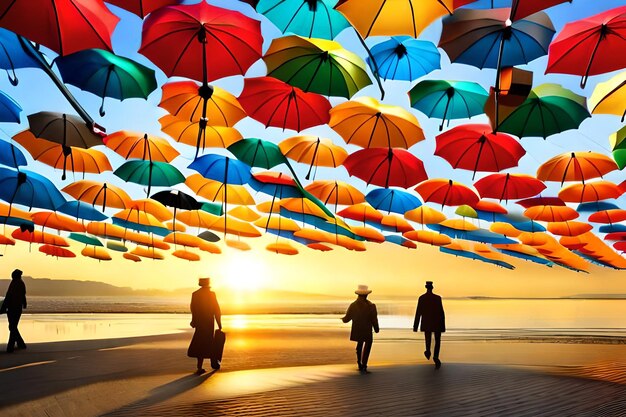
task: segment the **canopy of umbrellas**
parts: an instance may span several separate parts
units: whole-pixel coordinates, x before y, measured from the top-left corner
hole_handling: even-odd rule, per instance
[[[551,136],[577,127],[592,114],[612,114],[623,119],[626,108],[626,70],[595,86],[589,100],[557,84],[533,85],[531,72],[516,67],[548,54],[547,73],[576,74],[584,87],[589,77],[626,68],[626,5],[568,24],[557,34],[544,10],[565,0],[466,0],[245,0],[246,14],[205,3],[181,4],[175,0],[107,0],[139,16],[143,25],[140,52],[167,76],[188,78],[164,83],[159,106],[170,113],[159,120],[164,137],[124,130],[105,134],[66,87],[66,83],[101,97],[100,116],[105,116],[105,99],[145,98],[158,88],[154,70],[112,52],[111,35],[119,20],[101,0],[1,0],[0,5],[0,64],[16,89],[21,68],[36,68],[45,72],[71,103],[78,115],[42,111],[27,116],[29,128],[0,143],[0,214],[4,227],[0,245],[15,245],[15,238],[39,245],[39,250],[55,257],[75,257],[68,240],[81,242],[82,255],[106,261],[117,250],[125,259],[164,258],[164,250],[189,261],[199,260],[201,252],[220,253],[222,244],[247,251],[249,239],[267,233],[275,235],[267,250],[290,255],[306,250],[330,251],[339,247],[360,251],[384,241],[414,249],[420,244],[438,246],[442,252],[512,268],[510,257],[583,271],[592,263],[614,268],[626,268],[626,210],[616,204],[626,187],[601,178],[626,166],[626,127],[609,138],[613,153],[567,152],[540,163],[535,176],[500,171],[515,167],[526,152],[520,138]],[[440,67],[440,49],[455,63],[496,70],[494,85],[489,92],[473,81],[417,80]],[[449,178],[428,178],[424,165],[409,148],[423,140],[436,141],[435,155],[459,170],[467,170],[480,177],[470,186]],[[409,102],[413,110],[355,94],[375,81],[384,97],[382,80],[410,81]],[[279,141],[245,137],[233,126],[246,117],[293,133],[308,132]],[[95,175],[58,187],[48,178],[25,168],[24,150],[39,162],[66,172]],[[267,76],[246,78],[239,97],[209,83],[225,77],[243,74],[259,59],[266,63]],[[21,107],[5,93],[0,94],[0,121],[19,124]],[[195,158],[187,168],[197,173],[185,176],[173,161],[180,155],[175,142],[195,149]],[[352,185],[337,179],[315,179],[318,167],[345,169],[357,181]],[[354,31],[366,60],[333,40],[342,30]],[[416,37],[438,18],[444,23],[438,47]],[[283,32],[263,53],[262,20],[267,19]],[[426,138],[415,114],[441,121],[437,137]],[[123,188],[106,181],[109,171],[147,196],[133,200]],[[487,113],[490,124],[459,124],[445,131],[446,122]],[[327,125],[337,134],[334,140],[311,133],[311,127]],[[559,195],[543,195],[547,181],[561,184]],[[114,168],[108,158],[114,151],[127,161]],[[306,178],[298,178],[294,163],[307,165]],[[51,65],[39,46],[59,54]],[[371,37],[379,42],[368,48],[364,40]],[[346,144],[363,148],[348,154]]]

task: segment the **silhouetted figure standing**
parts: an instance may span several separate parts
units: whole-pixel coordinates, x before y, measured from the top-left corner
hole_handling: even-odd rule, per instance
[[[7,352],[14,352],[16,342],[18,349],[25,349],[26,345],[18,330],[19,321],[22,314],[22,309],[27,307],[26,294],[26,289],[25,284],[22,279],[22,271],[17,269],[12,272],[12,280],[8,288],[6,295],[0,308],[0,314],[7,313],[10,333],[7,348]]]
[[[197,374],[204,374],[203,363],[205,358],[211,358],[213,340],[214,336],[214,322],[216,321],[219,329],[222,329],[220,308],[215,293],[210,290],[210,278],[199,278],[199,284],[201,287],[192,294],[191,305],[192,320],[190,324],[195,330],[187,354],[188,356],[197,358]],[[215,369],[219,369],[219,362],[211,360],[211,366]]]
[[[352,321],[350,340],[357,342],[356,348],[357,362],[359,370],[363,372],[367,372],[367,365],[373,341],[372,328],[377,334],[379,331],[376,306],[366,298],[372,291],[365,285],[359,285],[355,292],[358,296],[356,300],[351,304],[342,320],[345,323]]]
[[[441,297],[433,293],[433,281],[426,281],[425,287],[428,291],[419,297],[413,327],[413,331],[416,333],[421,320],[421,325],[420,330],[425,333],[425,341],[426,349],[424,354],[427,359],[430,359],[431,353],[430,349],[431,345],[432,334],[434,331],[435,337],[435,346],[433,359],[438,370],[441,366],[441,362],[439,359],[441,336],[441,332],[445,332],[445,315]]]

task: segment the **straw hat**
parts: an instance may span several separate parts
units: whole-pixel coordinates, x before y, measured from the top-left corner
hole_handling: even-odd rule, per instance
[[[202,287],[210,287],[210,278],[199,278],[198,285]]]
[[[366,295],[371,293],[372,291],[373,290],[369,290],[367,285],[358,285],[358,287],[356,291],[355,290],[355,294],[362,295]]]

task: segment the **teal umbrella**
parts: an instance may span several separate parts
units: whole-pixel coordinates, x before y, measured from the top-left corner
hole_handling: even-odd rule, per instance
[[[68,237],[73,240],[88,245],[90,245],[102,247],[103,245],[99,239],[95,237],[79,233],[70,233]]]
[[[418,83],[408,92],[412,108],[420,111],[429,117],[443,119],[439,129],[441,131],[446,120],[470,118],[473,116],[484,113],[484,107],[488,97],[487,91],[477,83],[462,81],[430,80],[426,80]]]
[[[236,142],[227,148],[239,160],[252,167],[256,167],[270,169],[282,163],[287,163],[286,159],[277,145],[271,142],[265,140],[252,138],[247,138]]]
[[[172,186],[184,182],[185,178],[179,170],[168,163],[162,162],[139,160],[132,160],[126,162],[114,171],[114,174],[125,181],[148,186],[147,193],[148,197],[150,194],[151,186]]]

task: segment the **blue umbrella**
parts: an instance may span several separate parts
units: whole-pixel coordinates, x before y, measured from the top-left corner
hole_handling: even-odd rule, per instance
[[[393,243],[400,246],[406,247],[408,247],[404,244],[408,242],[413,242],[399,235],[385,235],[385,241],[388,242]]]
[[[503,261],[490,259],[469,251],[459,250],[450,249],[445,247],[439,247],[439,250],[444,253],[450,254],[476,260],[480,260],[480,261],[497,265],[503,267],[507,269],[516,269],[513,265]]]
[[[80,219],[91,221],[101,221],[107,219],[108,217],[90,205],[81,201],[68,201],[57,208],[58,212]]]
[[[398,36],[377,44],[370,49],[375,62],[378,66],[378,73],[384,79],[411,81],[415,80],[437,69],[440,69],[440,54],[436,46],[431,42],[419,40],[406,36]],[[375,66],[371,59],[367,58],[367,62],[374,73]]]
[[[414,209],[422,205],[421,201],[414,195],[404,191],[386,188],[381,188],[370,191],[365,197],[366,200],[374,209],[403,214],[407,211]]]
[[[599,231],[601,233],[611,233],[622,232],[626,232],[626,225],[622,224],[608,224],[610,225],[606,225],[600,226]]]
[[[268,183],[262,182],[257,180],[252,177],[247,184],[255,191],[260,192],[279,199],[286,198],[303,198],[304,195],[297,186],[293,186],[284,184]]]
[[[555,264],[553,262],[545,258],[540,257],[519,252],[513,250],[497,249],[502,253],[514,257],[530,261],[551,267]]]
[[[15,171],[4,167],[0,167],[0,199],[8,202],[10,206],[13,204],[18,204],[26,206],[30,209],[34,207],[51,210],[55,210],[67,201],[51,181],[42,175],[28,171]]]
[[[23,68],[40,68],[39,62],[31,56],[27,54],[21,45],[17,34],[3,28],[0,28],[0,68],[6,70],[10,83],[15,86],[19,83],[14,69]]]
[[[26,227],[32,228],[34,231],[34,222],[17,217],[7,216],[0,216],[0,224],[9,225],[9,226]]]
[[[12,168],[16,168],[27,165],[27,162],[25,157],[21,150],[11,143],[7,142],[3,140],[0,140],[0,164],[8,166]]]
[[[205,178],[221,182],[225,184],[231,184],[242,185],[248,183],[251,177],[250,170],[250,166],[238,160],[225,156],[214,154],[208,154],[197,158],[187,167],[194,170],[201,174]]]
[[[327,221],[328,220],[313,215],[289,210],[281,206],[280,211],[280,215],[287,218],[307,224],[315,228],[329,233],[338,234],[357,240],[364,240],[363,238],[335,223]]]
[[[615,204],[603,201],[597,201],[593,202],[579,203],[576,210],[581,213],[586,212],[594,212],[607,210],[618,209],[620,208]]]
[[[21,106],[13,99],[4,92],[0,91],[0,122],[16,123],[20,123],[20,117],[19,115],[22,110]]]

